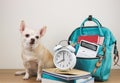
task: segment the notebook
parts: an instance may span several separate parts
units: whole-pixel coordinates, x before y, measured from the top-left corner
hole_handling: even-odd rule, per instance
[[[97,35],[93,35],[87,36],[89,35],[85,35],[83,36],[79,36],[78,38],[78,42],[79,44],[81,40],[85,40],[96,44],[102,45],[104,40],[104,37],[101,37]]]

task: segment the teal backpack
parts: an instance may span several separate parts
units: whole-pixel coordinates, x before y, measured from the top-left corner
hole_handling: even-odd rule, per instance
[[[111,66],[112,62],[112,49],[114,45],[114,55],[115,53],[114,59],[115,65],[119,65],[117,63],[119,59],[118,52],[116,44],[116,40],[111,31],[107,28],[102,26],[100,22],[95,18],[94,18],[90,15],[89,17],[84,20],[80,27],[76,28],[72,33],[69,38],[68,41],[70,41],[73,46],[75,47],[76,51],[75,53],[77,53],[78,49],[80,45],[78,42],[78,37],[86,35],[90,36],[95,35],[99,35],[100,37],[104,37],[104,40],[102,45],[99,45],[99,49],[97,55],[97,57],[93,58],[83,58],[77,57],[77,62],[75,68],[77,69],[84,70],[90,72],[91,72],[92,76],[94,77],[96,81],[103,81],[108,80],[108,79],[110,75]],[[85,23],[88,21],[92,21],[98,25],[96,26],[85,26]]]

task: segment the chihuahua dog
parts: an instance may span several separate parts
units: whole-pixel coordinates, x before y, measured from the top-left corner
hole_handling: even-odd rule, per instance
[[[49,51],[40,43],[40,40],[44,35],[46,31],[46,26],[45,26],[38,31],[33,30],[29,28],[26,28],[24,20],[23,22],[22,20],[20,26],[20,30],[22,37],[22,58],[25,69],[25,76],[22,78],[26,80],[32,75],[37,75],[37,79],[35,80],[40,81],[41,81],[41,76],[42,70],[43,68],[47,68],[54,67],[53,61],[53,57]],[[16,75],[21,74],[17,72]],[[23,73],[22,71],[21,75]]]

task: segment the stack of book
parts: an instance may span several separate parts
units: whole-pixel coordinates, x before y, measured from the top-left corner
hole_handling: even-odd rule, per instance
[[[67,71],[59,71],[59,70],[55,68],[52,68],[48,69],[43,69],[42,75],[42,79],[43,78],[47,80],[48,79],[49,80],[56,81],[56,83],[57,83],[58,80],[58,83],[94,83],[94,78],[92,78],[90,73],[85,71],[74,69]],[[44,83],[44,79],[42,82]]]

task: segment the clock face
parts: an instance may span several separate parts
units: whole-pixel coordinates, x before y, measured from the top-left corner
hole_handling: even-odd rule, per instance
[[[76,58],[70,51],[66,49],[64,49],[57,51],[55,54],[54,59],[54,63],[56,67],[62,70],[66,70],[74,67],[74,66],[76,62]]]

